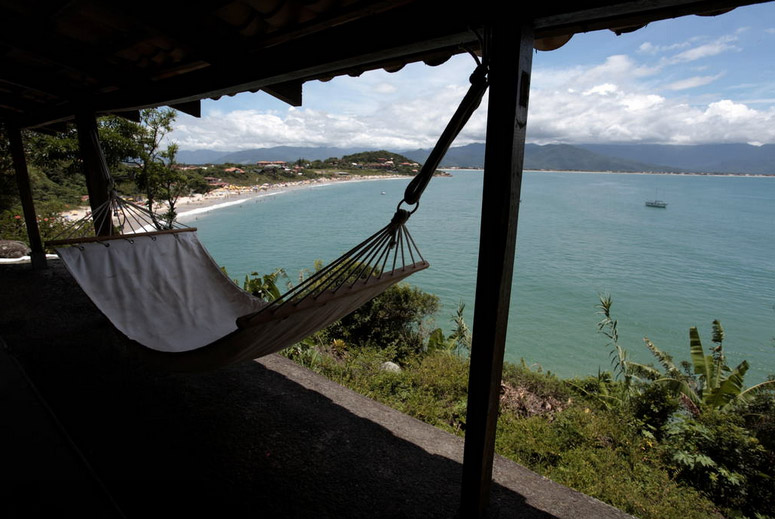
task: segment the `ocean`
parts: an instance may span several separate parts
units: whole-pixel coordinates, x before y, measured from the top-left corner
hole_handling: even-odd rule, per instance
[[[518,227],[517,252],[505,359],[566,377],[592,375],[611,368],[607,339],[597,331],[599,296],[610,294],[621,343],[637,362],[654,362],[643,343],[646,336],[678,362],[689,359],[688,328],[697,325],[705,346],[710,346],[711,322],[718,318],[727,334],[724,346],[730,366],[746,359],[751,366],[745,385],[762,382],[775,368],[775,178],[752,177],[556,172],[526,172],[523,181]],[[241,280],[250,272],[267,273],[282,267],[293,281],[318,260],[329,262],[386,224],[391,218],[409,179],[387,179],[329,184],[268,196],[190,217],[185,223],[198,227],[200,239],[233,279]],[[470,327],[473,314],[481,204],[482,171],[454,170],[451,177],[433,178],[408,226],[431,269],[412,276],[408,282],[440,297],[442,307],[435,318],[435,325],[451,331],[451,318],[462,301]],[[646,207],[644,201],[658,198],[668,203],[667,209]]]

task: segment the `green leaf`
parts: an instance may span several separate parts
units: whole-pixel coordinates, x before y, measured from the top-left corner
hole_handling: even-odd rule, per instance
[[[739,398],[747,401],[759,392],[767,389],[771,386],[775,385],[775,380],[769,380],[751,387],[741,392]]]
[[[722,343],[724,339],[724,331],[719,320],[714,320],[712,324],[712,341],[718,344]]]
[[[428,350],[445,350],[450,349],[446,339],[443,332],[441,328],[437,328],[432,331],[428,339]]]
[[[710,365],[711,357],[704,354],[704,351],[698,331],[696,327],[691,327],[689,331],[690,339],[690,347],[691,357],[694,368],[694,373],[704,377],[704,381],[710,381],[711,379]]]
[[[652,366],[629,361],[627,363],[627,367],[630,374],[641,379],[654,381],[662,377],[662,373]]]
[[[677,395],[682,394],[689,398],[690,401],[696,405],[700,405],[700,398],[686,380],[681,378],[661,378],[653,382],[663,384],[669,388],[672,393]]]
[[[681,372],[677,368],[673,362],[672,356],[662,351],[653,344],[653,342],[646,337],[644,339],[646,346],[655,357],[665,370],[667,375],[674,377],[681,376]]]
[[[744,360],[726,377],[722,380],[718,387],[712,389],[705,402],[714,407],[721,408],[725,406],[742,394],[744,376],[749,368],[748,362]]]

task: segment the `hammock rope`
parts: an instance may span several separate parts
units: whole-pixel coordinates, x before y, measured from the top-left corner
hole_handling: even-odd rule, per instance
[[[382,279],[387,272],[405,271],[409,266],[428,265],[405,225],[409,212],[400,209],[389,224],[356,246],[298,285],[274,300],[257,312],[241,317],[237,320],[238,326],[245,327],[265,313],[276,312],[288,305],[298,305],[310,297],[314,299],[327,292],[335,294],[345,287],[354,288],[357,283],[372,278]]]
[[[45,243],[49,246],[60,246],[80,243],[87,239],[107,239],[113,236],[127,236],[136,234],[188,228],[189,227],[176,221],[170,226],[161,225],[157,217],[152,211],[120,197],[115,190],[112,190],[107,200],[83,217],[67,226],[59,233]],[[115,232],[112,236],[95,237],[94,228],[103,228],[107,223],[107,227]]]

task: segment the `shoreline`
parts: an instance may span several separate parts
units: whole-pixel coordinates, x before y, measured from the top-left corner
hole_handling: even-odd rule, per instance
[[[403,175],[351,175],[345,178],[328,177],[311,180],[305,180],[250,186],[230,186],[226,188],[219,188],[204,194],[198,194],[178,198],[175,205],[177,213],[176,221],[182,222],[198,215],[208,213],[215,210],[242,204],[249,201],[281,194],[300,189],[312,189],[347,182],[361,182],[365,181],[410,179],[414,177]],[[62,212],[61,216],[70,221],[77,221],[86,216],[92,209],[88,206],[82,206]],[[164,211],[164,203],[157,203],[154,211]]]
[[[241,204],[250,201],[278,195],[297,190],[318,188],[343,183],[383,180],[392,180],[409,179],[413,177],[402,175],[368,175],[366,176],[350,176],[346,178],[325,178],[248,187],[239,189],[219,189],[204,195],[194,195],[190,197],[181,197],[176,204],[178,212],[176,220],[182,223],[185,219],[216,210]]]

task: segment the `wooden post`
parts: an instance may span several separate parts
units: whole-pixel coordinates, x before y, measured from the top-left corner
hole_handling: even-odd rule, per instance
[[[8,126],[8,133],[11,153],[16,175],[17,184],[22,204],[24,217],[31,250],[30,258],[33,269],[38,270],[47,268],[46,257],[39,230],[33,199],[21,132],[19,128]]]
[[[111,183],[109,170],[100,144],[97,126],[96,115],[92,112],[82,112],[76,115],[76,125],[78,134],[79,146],[85,174],[90,205],[93,215],[96,209],[109,200]],[[94,223],[96,236],[107,236],[112,234],[112,222],[109,216]]]
[[[515,26],[512,20],[496,21],[488,33],[490,80],[480,242],[471,356],[462,488],[461,493],[461,518],[477,518],[487,517],[489,504],[501,380],[510,301],[523,163],[533,45],[533,31],[531,26]]]

